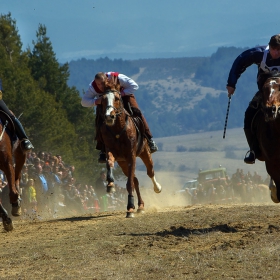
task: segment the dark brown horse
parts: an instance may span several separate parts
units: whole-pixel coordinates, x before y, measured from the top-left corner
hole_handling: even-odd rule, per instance
[[[102,117],[104,121],[100,129],[101,134],[106,147],[107,163],[107,183],[108,181],[107,191],[114,187],[114,179],[112,171],[116,160],[123,172],[127,177],[127,182],[126,187],[128,192],[127,217],[134,217],[134,208],[135,210],[133,193],[135,189],[138,199],[138,208],[137,212],[144,212],[144,202],[141,197],[138,180],[135,175],[136,163],[136,157],[140,157],[145,165],[147,170],[147,174],[151,179],[156,193],[161,193],[161,185],[156,180],[153,167],[153,163],[148,144],[143,134],[143,126],[138,118],[134,118],[125,110],[119,88],[113,84],[107,84],[107,90],[102,99]]]
[[[25,162],[26,156],[18,140],[15,140],[14,145],[12,141],[15,134],[15,131],[13,123],[9,116],[2,111],[0,111],[0,117],[1,121],[0,128],[0,168],[5,174],[9,189],[9,197],[12,208],[11,212],[13,216],[20,216],[21,214],[20,198],[19,189],[19,184],[21,173],[22,168]],[[9,231],[13,229],[13,225],[12,221],[9,217],[7,212],[0,200],[0,217],[2,218],[3,224],[5,230]]]
[[[261,109],[257,116],[255,120],[257,131],[257,137],[261,153],[258,157],[258,160],[265,161],[266,169],[271,178],[270,185],[271,195],[271,199],[276,203],[280,203],[280,115],[280,74],[275,72],[268,74],[263,74],[261,78],[265,81],[261,91]]]

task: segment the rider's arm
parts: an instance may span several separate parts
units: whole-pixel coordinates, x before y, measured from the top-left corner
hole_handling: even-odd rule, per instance
[[[84,107],[91,107],[95,106],[100,103],[98,102],[100,101],[98,97],[98,95],[91,84],[90,84],[88,89],[83,96],[81,101],[81,105]]]
[[[257,64],[258,65],[261,63],[263,55],[263,50],[264,52],[265,47],[257,47],[255,48],[249,49],[240,54],[235,60],[230,71],[227,83],[227,86],[235,89],[236,87],[237,81],[240,77],[243,72],[250,66],[253,64]]]
[[[122,74],[119,74],[118,77],[122,91],[123,94],[133,94],[139,87],[137,83],[132,79]]]

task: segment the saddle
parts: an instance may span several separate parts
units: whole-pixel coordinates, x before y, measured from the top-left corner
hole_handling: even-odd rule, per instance
[[[144,137],[145,138],[147,138],[145,134],[145,128],[144,124],[142,120],[142,115],[141,111],[137,108],[135,107],[131,107],[131,104],[128,102],[124,102],[124,107],[126,111],[127,111],[133,122],[137,132],[137,154],[139,154],[143,146]]]

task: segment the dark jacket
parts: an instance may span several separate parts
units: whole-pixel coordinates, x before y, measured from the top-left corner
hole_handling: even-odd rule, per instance
[[[236,86],[237,81],[241,75],[247,68],[248,67],[254,64],[256,64],[258,68],[257,79],[257,81],[259,89],[263,88],[262,87],[262,82],[259,75],[265,72],[260,68],[260,64],[261,64],[266,46],[260,46],[258,47],[252,48],[245,51],[238,56],[235,60],[230,71],[227,83],[227,87],[228,86],[235,88]],[[266,61],[266,65],[270,67],[275,66],[280,66],[280,58],[278,59],[272,59],[272,58],[269,52],[268,53]]]

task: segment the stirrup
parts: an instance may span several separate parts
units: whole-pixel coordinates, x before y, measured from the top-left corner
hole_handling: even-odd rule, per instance
[[[20,143],[21,143],[21,147],[26,151],[28,151],[32,149],[34,149],[34,147],[29,139],[22,139]]]
[[[154,153],[154,152],[158,151],[158,148],[155,142],[153,141],[155,140],[150,139],[149,141],[148,139],[148,144],[150,149],[150,153]]]
[[[249,150],[246,154],[244,160],[245,163],[248,164],[254,164],[255,162],[255,157],[256,159],[255,152],[253,150]],[[249,156],[248,154],[249,152]]]

